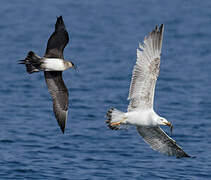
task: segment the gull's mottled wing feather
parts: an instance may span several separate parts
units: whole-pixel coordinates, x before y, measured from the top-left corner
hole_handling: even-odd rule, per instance
[[[145,36],[144,42],[143,44],[139,44],[139,48],[137,50],[137,58],[136,65],[134,66],[128,99],[130,100],[130,103],[128,107],[128,111],[132,111],[138,108],[144,109],[148,108],[152,108],[153,105],[154,95],[155,86],[157,78],[159,75],[160,63],[160,59],[162,44],[164,25],[161,25],[159,29],[157,25],[156,27],[146,38]]]
[[[59,58],[63,59],[63,51],[66,45],[68,44],[69,40],[69,36],[67,30],[66,32],[65,24],[64,24],[62,16],[61,16],[57,18],[57,21],[55,25],[55,30],[51,36],[50,37],[48,41],[46,50],[45,57],[50,58]]]
[[[65,85],[62,76],[62,72],[60,71],[45,71],[44,73],[46,82],[48,87],[48,89],[52,97],[53,101],[53,108],[55,116],[60,127],[63,133],[64,133],[65,129],[65,125],[67,120],[68,110],[68,103],[69,105],[68,96],[68,90]]]
[[[150,145],[150,146],[153,150],[158,151],[163,154],[171,156],[175,156],[178,158],[186,157],[190,157],[189,155],[185,153],[181,147],[177,145],[175,141],[171,138],[159,127],[137,127],[137,129],[138,133],[142,136],[145,142]]]

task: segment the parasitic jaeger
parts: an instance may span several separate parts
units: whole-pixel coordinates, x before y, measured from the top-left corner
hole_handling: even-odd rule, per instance
[[[66,30],[64,22],[62,16],[56,18],[57,20],[55,26],[55,30],[48,40],[46,51],[44,57],[39,56],[32,51],[28,52],[27,56],[24,60],[20,60],[20,64],[25,64],[26,68],[26,71],[30,74],[35,72],[44,71],[45,80],[49,91],[52,97],[53,103],[53,110],[58,123],[63,133],[65,132],[65,127],[67,119],[69,102],[68,98],[69,96],[67,87],[66,87],[62,77],[62,72],[70,68],[75,68],[73,63],[64,59],[63,53],[64,47],[68,44],[69,40],[69,36]]]

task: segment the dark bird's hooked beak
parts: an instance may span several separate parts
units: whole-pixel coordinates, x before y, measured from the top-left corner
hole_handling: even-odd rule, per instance
[[[78,69],[77,65],[76,65],[72,62],[71,61],[72,65],[72,68],[77,71],[78,71]]]

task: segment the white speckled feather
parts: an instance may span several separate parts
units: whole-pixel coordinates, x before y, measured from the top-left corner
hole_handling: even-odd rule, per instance
[[[156,81],[159,75],[160,57],[161,51],[164,26],[161,26],[160,29],[156,26],[156,29],[149,34],[149,36],[145,37],[144,42],[143,44],[139,44],[139,48],[137,50],[137,59],[136,64],[134,67],[133,72],[128,99],[130,100],[130,103],[128,107],[128,111],[132,111],[136,109],[136,108],[140,109],[144,109],[153,108],[154,93]]]

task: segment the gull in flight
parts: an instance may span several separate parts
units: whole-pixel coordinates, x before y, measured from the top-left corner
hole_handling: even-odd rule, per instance
[[[161,117],[153,110],[153,106],[155,86],[157,79],[159,75],[160,66],[160,62],[162,43],[164,27],[163,23],[160,27],[156,26],[156,27],[144,40],[144,44],[139,44],[139,48],[137,50],[137,60],[133,70],[132,79],[130,86],[129,96],[128,99],[130,102],[126,113],[120,111],[112,107],[107,113],[107,118],[106,122],[109,128],[115,130],[120,129],[122,125],[132,125],[136,126],[138,132],[143,138],[146,143],[150,145],[152,149],[169,156],[175,156],[178,158],[187,157],[191,157],[185,153],[181,147],[177,145],[175,141],[166,134],[160,127],[160,125],[165,125],[170,126],[172,131],[172,124],[163,117]]]
[[[62,72],[70,68],[75,68],[73,63],[64,59],[63,55],[63,51],[65,47],[69,41],[69,36],[64,24],[62,16],[57,18],[55,26],[55,30],[48,40],[47,47],[44,57],[39,56],[32,51],[28,52],[27,56],[24,60],[20,60],[20,64],[25,64],[26,68],[26,71],[30,74],[35,72],[44,71],[45,80],[53,100],[53,110],[58,123],[63,133],[64,133],[68,114],[68,103],[69,105],[68,96],[68,90],[63,80],[62,76]]]

